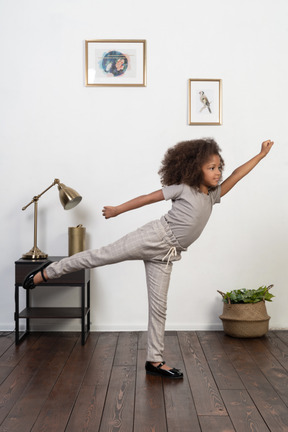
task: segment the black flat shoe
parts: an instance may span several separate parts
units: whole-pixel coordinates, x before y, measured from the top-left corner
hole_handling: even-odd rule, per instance
[[[44,282],[48,281],[47,280],[44,275],[43,270],[53,262],[49,261],[48,261],[43,264],[43,265],[32,271],[27,275],[23,283],[23,288],[28,289],[33,289],[37,286],[34,283],[33,279],[35,275],[40,271]]]
[[[161,368],[165,363],[164,361],[157,366],[153,366],[150,362],[146,361],[145,367],[146,371],[147,374],[157,376],[170,378],[175,379],[183,379],[183,374],[179,369],[173,368],[169,370],[166,370]]]

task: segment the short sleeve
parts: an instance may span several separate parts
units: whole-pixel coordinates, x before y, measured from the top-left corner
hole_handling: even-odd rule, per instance
[[[183,190],[184,185],[182,184],[178,185],[164,186],[162,189],[165,201],[166,200],[174,200],[180,197]]]
[[[213,190],[209,192],[209,196],[211,197],[212,203],[212,204],[219,203],[220,203],[221,199],[221,186],[219,185],[218,187]]]

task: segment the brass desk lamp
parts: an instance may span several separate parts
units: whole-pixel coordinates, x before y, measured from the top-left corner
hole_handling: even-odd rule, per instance
[[[48,257],[48,255],[42,252],[37,246],[37,228],[38,206],[38,201],[41,196],[56,184],[58,185],[59,194],[59,198],[62,205],[65,210],[71,209],[78,205],[83,198],[73,189],[68,187],[61,183],[59,179],[55,179],[53,183],[46,189],[41,193],[33,198],[27,205],[22,208],[23,211],[33,203],[34,203],[34,245],[30,251],[22,255],[22,258],[27,259],[33,259],[35,260],[40,259],[44,259]]]

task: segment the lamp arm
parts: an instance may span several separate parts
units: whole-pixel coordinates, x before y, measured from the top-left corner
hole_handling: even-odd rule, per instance
[[[37,202],[41,196],[45,193],[51,188],[55,185],[60,183],[60,181],[59,179],[55,179],[53,183],[51,185],[38,195],[33,197],[33,199],[26,205],[22,208],[22,211],[26,210],[31,204]]]

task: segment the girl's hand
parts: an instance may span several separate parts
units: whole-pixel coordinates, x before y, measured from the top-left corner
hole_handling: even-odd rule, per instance
[[[221,184],[221,197],[225,195],[228,192],[234,187],[236,183],[249,173],[269,152],[274,144],[274,142],[270,140],[267,140],[262,143],[261,150],[258,154],[248,161],[234,170],[230,176]]]
[[[114,217],[118,215],[117,208],[118,207],[108,206],[104,206],[102,213],[105,218],[106,219],[110,219],[108,218]]]
[[[274,144],[274,142],[270,140],[267,140],[263,142],[262,145],[260,155],[261,153],[264,158],[267,154],[268,154]]]

